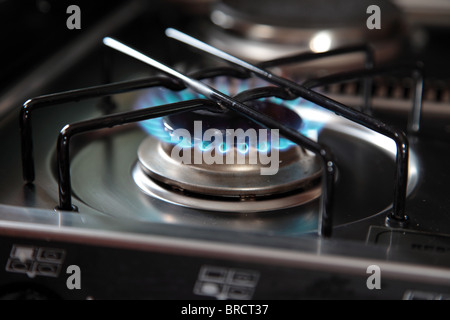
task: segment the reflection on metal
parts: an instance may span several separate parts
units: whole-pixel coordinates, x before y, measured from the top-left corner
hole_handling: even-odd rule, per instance
[[[191,196],[156,183],[149,178],[149,169],[136,164],[133,169],[133,179],[146,194],[164,201],[182,206],[211,211],[223,211],[228,212],[232,211],[241,212],[268,211],[296,206],[309,202],[308,197],[320,197],[320,191],[311,191],[306,194],[298,194],[271,200],[257,199],[242,201],[224,201],[201,198],[201,196]],[[331,136],[338,134],[343,134],[349,148],[357,149],[361,142],[367,143],[375,152],[380,152],[387,155],[393,161],[384,165],[393,166],[396,150],[395,144],[391,139],[360,126],[324,110],[309,108],[298,108],[297,110],[305,121],[315,122],[321,119],[325,125],[322,137]],[[408,189],[408,194],[412,192],[418,181],[418,161],[415,154],[411,151],[409,168]],[[163,169],[168,176],[163,179],[160,175],[157,179],[162,180],[166,183],[171,183],[166,179],[171,179],[172,174],[178,175],[171,170],[167,160],[157,163],[145,162],[144,167],[158,165],[159,169]],[[187,168],[189,171],[180,170],[183,174],[189,172],[184,179],[186,184],[190,182],[197,186],[206,183],[210,178],[197,182],[200,178],[195,172],[196,168]],[[146,149],[154,142],[152,138],[147,138],[141,146],[140,153],[151,154],[141,149]],[[365,161],[369,169],[371,160],[371,156],[360,155],[362,159],[353,159],[357,161]],[[237,178],[236,183],[240,183],[243,191],[246,178]],[[159,159],[164,152],[160,146],[154,159]],[[374,181],[377,177],[370,178],[372,172],[365,172],[367,181]],[[223,189],[216,189],[217,193],[226,194],[228,190],[224,187]],[[354,186],[343,186],[344,189],[352,190]],[[214,182],[213,185],[220,186],[220,182]],[[338,180],[347,180],[341,175]],[[376,213],[368,209],[371,215]],[[183,179],[177,176],[178,182]],[[378,156],[379,162],[383,158]],[[353,175],[359,175],[353,171]],[[181,185],[178,189],[184,189]],[[240,186],[236,185],[236,190]],[[176,180],[172,175],[172,179]]]
[[[242,156],[246,162],[239,165],[237,152],[232,150],[220,156],[223,160],[223,164],[208,164],[203,161],[197,164],[184,164],[171,157],[173,145],[162,143],[150,136],[139,146],[138,155],[140,167],[147,175],[147,179],[151,177],[163,183],[179,189],[205,195],[229,198],[235,198],[248,197],[252,198],[276,195],[301,189],[309,189],[316,185],[321,175],[321,168],[320,163],[316,157],[309,155],[299,147],[292,147],[284,151],[278,150],[280,162],[278,172],[273,175],[261,175],[261,169],[268,167],[259,161],[254,164],[248,162],[249,156]],[[226,159],[229,152],[234,152],[233,163],[227,163]],[[184,152],[193,153],[198,150],[192,148],[181,151]],[[194,159],[195,155],[190,158]]]

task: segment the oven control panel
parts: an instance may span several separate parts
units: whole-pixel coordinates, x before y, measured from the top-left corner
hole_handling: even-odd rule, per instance
[[[368,282],[373,282],[373,274],[364,272],[359,274],[342,272],[338,267],[290,266],[277,264],[272,261],[265,263],[251,261],[203,256],[146,250],[138,250],[101,246],[16,238],[0,237],[0,299],[163,299],[168,300],[181,299],[253,300],[276,299],[286,300],[299,299],[449,299],[450,290],[448,286],[381,278],[379,285],[370,286]]]

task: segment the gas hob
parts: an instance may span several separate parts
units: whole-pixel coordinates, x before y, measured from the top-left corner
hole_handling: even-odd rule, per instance
[[[19,71],[12,86],[2,77],[5,89],[1,101],[0,146],[5,152],[1,158],[0,211],[0,264],[0,297],[7,299],[233,299],[447,299],[450,294],[450,224],[448,192],[449,96],[448,76],[443,67],[427,66],[429,51],[406,40],[411,31],[403,26],[401,10],[388,1],[379,1],[380,12],[388,11],[390,35],[379,33],[365,45],[367,13],[345,9],[340,14],[353,21],[346,26],[362,32],[354,38],[331,32],[332,45],[321,50],[314,35],[340,28],[343,19],[320,20],[308,27],[283,10],[294,5],[288,0],[278,14],[286,17],[284,25],[273,12],[229,0],[197,5],[205,10],[187,10],[181,3],[160,1],[152,7],[138,0],[102,11],[80,3],[81,14],[92,18],[78,30],[66,30],[67,12],[63,12],[65,36],[40,63]],[[252,64],[253,73],[165,37],[166,27],[175,27]],[[184,82],[104,46],[103,37],[112,36],[184,74],[190,81]],[[55,18],[61,13],[51,1],[30,11]],[[196,92],[195,80],[214,92]],[[272,25],[271,33],[261,31],[261,25]],[[410,46],[417,49],[417,55],[407,51]]]

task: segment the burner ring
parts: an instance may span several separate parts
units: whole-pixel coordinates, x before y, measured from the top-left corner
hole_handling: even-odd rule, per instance
[[[193,193],[208,196],[243,199],[248,198],[255,198],[278,195],[300,189],[308,189],[316,185],[321,176],[321,168],[320,161],[314,156],[308,154],[297,146],[292,146],[285,150],[279,150],[280,165],[277,173],[273,175],[261,175],[260,171],[263,166],[259,163],[255,164],[183,164],[171,158],[171,151],[175,145],[162,142],[150,135],[140,146],[138,152],[139,165],[142,171],[146,173],[148,179],[152,178],[175,189],[184,190]],[[194,153],[195,148],[191,148],[188,152]]]
[[[149,177],[138,162],[132,169],[132,175],[135,182],[145,194],[163,201],[169,203],[194,209],[212,211],[217,210],[223,212],[247,213],[262,212],[291,208],[306,204],[320,197],[321,193],[320,184],[306,191],[299,193],[272,199],[237,201],[233,201],[219,200],[187,196],[180,192],[162,186]]]

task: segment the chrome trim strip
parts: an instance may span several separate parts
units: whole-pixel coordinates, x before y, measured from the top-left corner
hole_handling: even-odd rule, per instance
[[[377,260],[338,256],[320,253],[322,244],[330,240],[317,239],[317,254],[281,249],[267,248],[245,245],[226,244],[211,241],[209,242],[196,240],[178,239],[161,236],[148,235],[148,236],[112,231],[77,229],[65,227],[51,227],[43,225],[29,225],[20,223],[0,221],[0,236],[34,238],[49,241],[51,240],[89,245],[98,245],[108,247],[144,251],[151,251],[163,253],[205,257],[217,259],[229,259],[235,261],[243,261],[251,263],[261,263],[281,266],[310,269],[324,272],[345,273],[363,277],[367,277],[366,270],[371,265],[378,265],[382,273],[382,277],[400,281],[408,281],[432,284],[443,286],[450,286],[450,269]]]

